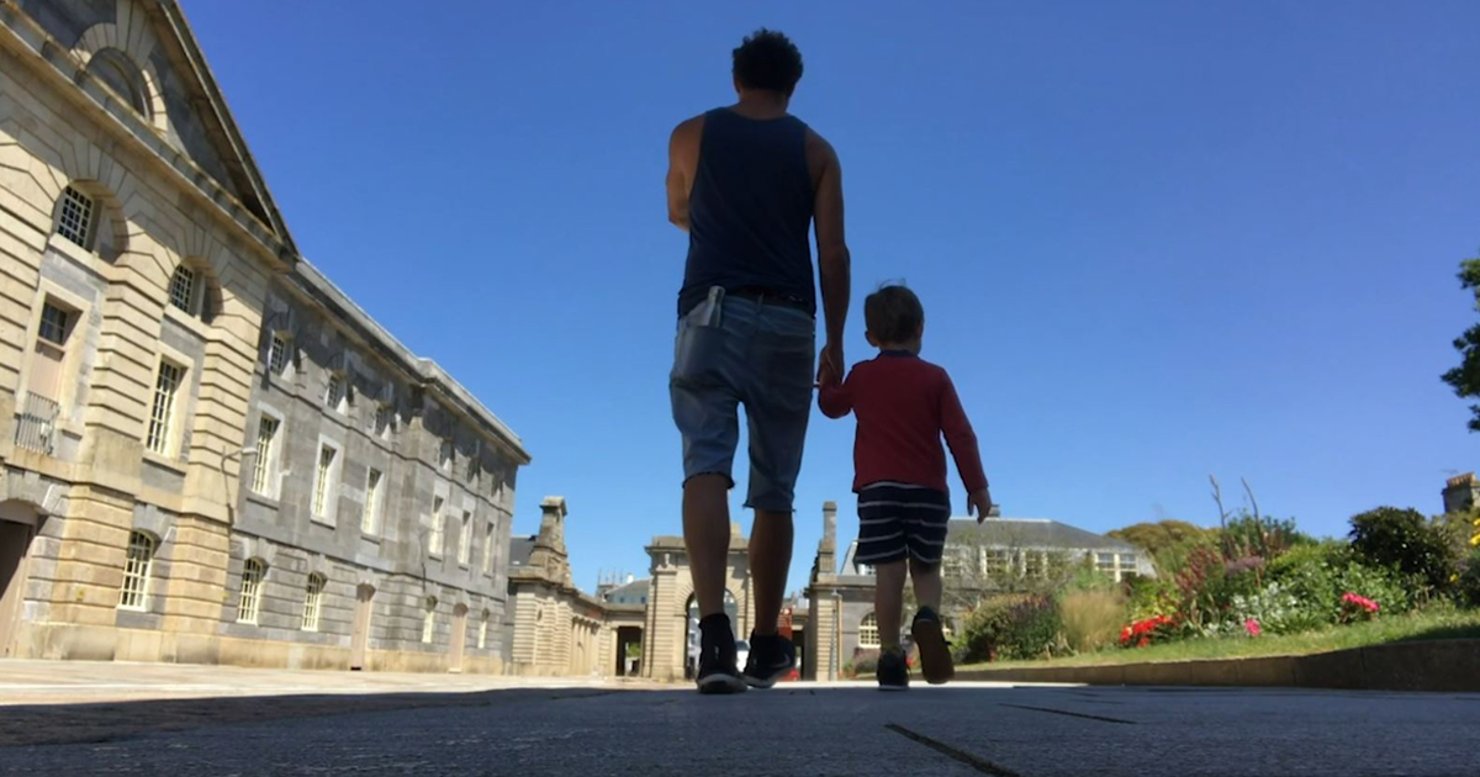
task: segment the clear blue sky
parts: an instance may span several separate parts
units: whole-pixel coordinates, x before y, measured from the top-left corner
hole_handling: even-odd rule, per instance
[[[729,50],[755,26],[777,26],[799,42],[807,67],[792,109],[833,141],[843,160],[856,289],[847,345],[850,362],[869,357],[860,326],[862,294],[885,279],[905,278],[927,306],[925,355],[950,369],[980,436],[995,496],[1009,516],[1051,517],[1098,531],[1166,517],[1215,522],[1206,477],[1216,473],[1234,495],[1241,475],[1253,484],[1261,507],[1318,534],[1342,534],[1349,515],[1385,503],[1436,512],[1445,475],[1480,465],[1465,406],[1437,377],[1458,359],[1448,343],[1475,318],[1453,274],[1480,246],[1480,66],[1474,56],[1480,3],[812,3],[186,3],[186,13],[303,252],[410,347],[441,362],[524,437],[535,463],[520,474],[515,532],[535,531],[540,497],[562,493],[571,503],[567,534],[578,584],[590,589],[600,568],[646,574],[645,541],[679,531],[679,442],[669,417],[666,380],[686,236],[666,223],[662,191],[667,133],[679,119],[730,100]],[[852,425],[814,415],[797,501],[799,519],[791,588],[801,588],[820,534],[820,503],[838,499],[842,540],[857,533],[850,487]]]

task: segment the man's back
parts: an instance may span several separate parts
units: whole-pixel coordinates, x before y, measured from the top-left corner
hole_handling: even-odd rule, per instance
[[[807,156],[808,126],[791,115],[760,119],[748,117],[728,107],[710,111],[703,116],[697,162],[689,200],[690,242],[678,311],[682,314],[703,299],[709,287],[759,287],[804,303],[809,312],[815,312],[815,291],[808,238],[813,215],[814,187]]]

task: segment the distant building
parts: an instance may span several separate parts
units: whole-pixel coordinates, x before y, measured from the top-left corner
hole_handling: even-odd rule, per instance
[[[1445,513],[1467,512],[1473,509],[1480,500],[1480,482],[1472,471],[1448,479],[1442,494],[1442,499]]]

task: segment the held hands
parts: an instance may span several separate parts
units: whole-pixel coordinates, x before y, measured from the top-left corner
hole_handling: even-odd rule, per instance
[[[988,486],[978,490],[971,492],[968,496],[968,515],[975,515],[979,524],[983,523],[990,513],[993,506]]]
[[[843,351],[841,343],[827,342],[820,354],[817,381],[820,386],[833,385],[842,382],[845,366]]]

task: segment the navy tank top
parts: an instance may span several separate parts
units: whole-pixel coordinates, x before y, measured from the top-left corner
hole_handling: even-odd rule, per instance
[[[723,107],[705,113],[697,170],[689,198],[689,248],[678,308],[680,317],[704,299],[712,285],[726,288],[757,287],[801,301],[814,316],[816,296],[808,234],[813,215],[814,192],[805,153],[807,124],[792,116],[764,120],[750,119]]]

